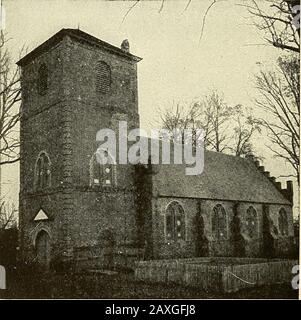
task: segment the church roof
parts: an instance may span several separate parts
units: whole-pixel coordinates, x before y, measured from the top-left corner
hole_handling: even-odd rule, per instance
[[[185,174],[186,165],[153,165],[154,172],[158,174],[153,174],[153,187],[159,196],[196,198],[238,201],[277,204],[290,204],[273,182],[262,172],[259,169],[253,161],[248,159],[211,151],[205,151],[204,158],[204,172],[200,175],[189,176]]]
[[[81,30],[77,29],[61,29],[61,30],[30,52],[17,62],[17,65],[22,66],[26,65],[29,62],[36,57],[48,50],[62,40],[65,36],[69,36],[74,39],[78,41],[84,42],[90,44],[91,46],[95,46],[100,47],[115,54],[116,54],[133,61],[138,62],[143,59],[121,49],[121,48],[114,46],[91,35]]]

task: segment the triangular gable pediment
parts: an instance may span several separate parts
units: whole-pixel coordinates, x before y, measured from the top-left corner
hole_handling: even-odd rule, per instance
[[[49,220],[49,218],[45,212],[41,209],[40,209],[36,216],[35,215],[34,221]]]

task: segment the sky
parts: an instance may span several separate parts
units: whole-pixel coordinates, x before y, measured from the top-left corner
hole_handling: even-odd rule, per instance
[[[163,8],[159,13],[162,1],[139,1],[126,16],[126,14],[136,1],[64,0],[2,0],[6,15],[5,30],[10,37],[9,48],[14,60],[18,60],[20,48],[24,46],[29,52],[41,43],[63,28],[78,28],[118,47],[125,38],[130,41],[130,51],[144,59],[138,64],[138,96],[141,127],[150,130],[154,125],[158,116],[157,110],[167,108],[174,102],[186,103],[203,96],[213,89],[223,93],[227,103],[231,105],[241,104],[254,109],[254,99],[258,94],[254,86],[254,76],[263,67],[273,66],[280,52],[272,47],[266,45],[262,33],[253,26],[252,20],[245,7],[237,5],[244,1],[234,0],[222,1],[214,6],[207,15],[203,36],[201,41],[202,19],[212,0],[192,0],[186,11],[187,1],[165,0]],[[10,201],[17,201],[18,193],[18,164],[2,168],[3,195]],[[291,173],[289,167],[273,157],[265,146],[267,142],[263,136],[256,142],[257,154],[265,156],[264,165],[275,176]]]

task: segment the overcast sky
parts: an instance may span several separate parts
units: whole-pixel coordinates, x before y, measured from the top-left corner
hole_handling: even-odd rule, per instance
[[[188,9],[184,11],[187,1],[165,1],[163,10],[159,13],[162,1],[140,1],[132,10],[123,22],[124,15],[136,1],[62,0],[57,1],[29,0],[3,0],[6,13],[6,31],[11,39],[10,46],[14,59],[17,59],[18,52],[24,44],[30,51],[62,28],[78,28],[118,47],[124,38],[129,39],[131,52],[143,58],[138,65],[139,109],[142,128],[150,129],[156,120],[156,109],[168,107],[173,101],[188,102],[204,95],[213,88],[224,93],[225,99],[231,105],[242,104],[252,108],[257,93],[254,87],[254,76],[262,66],[272,65],[280,52],[274,48],[266,46],[261,34],[253,25],[249,15],[245,8],[236,4],[243,1],[235,0],[221,1],[208,14],[202,39],[199,43],[203,16],[212,0],[192,0]],[[6,166],[2,171],[4,192],[8,198],[17,199],[18,191],[18,164],[9,168]],[[289,172],[288,167],[271,157],[264,145],[264,138],[262,143],[257,145],[258,153],[266,158],[264,165],[276,176]]]

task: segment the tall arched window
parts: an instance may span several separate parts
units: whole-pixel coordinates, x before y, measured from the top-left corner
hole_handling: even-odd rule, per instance
[[[166,210],[166,239],[176,241],[180,239],[185,239],[185,215],[183,207],[177,202],[175,201],[169,204]]]
[[[288,219],[287,214],[285,210],[286,209],[281,208],[279,212],[278,220],[279,232],[282,235],[288,235]]]
[[[100,61],[97,63],[96,70],[96,88],[97,92],[104,94],[109,92],[111,87],[111,71],[110,66],[106,63],[102,61]]]
[[[212,221],[212,235],[215,240],[223,240],[227,238],[227,215],[225,210],[223,206],[219,204],[213,208]]]
[[[246,222],[246,232],[249,237],[252,238],[256,237],[258,234],[258,219],[256,209],[255,211],[254,207],[250,206],[247,210],[245,224]]]
[[[99,153],[97,151],[92,157],[90,163],[90,185],[93,186],[100,186],[109,187],[116,186],[117,182],[116,171],[116,163],[114,159],[111,155],[109,155],[107,151],[103,150],[102,151],[104,155],[108,160],[107,164],[102,164],[98,157]]]
[[[40,190],[51,186],[51,163],[48,155],[44,151],[39,154],[39,155],[36,161],[35,168],[35,188],[36,190]]]
[[[42,64],[39,68],[38,73],[37,85],[39,94],[42,95],[44,95],[46,92],[48,88],[48,70],[46,64]]]

